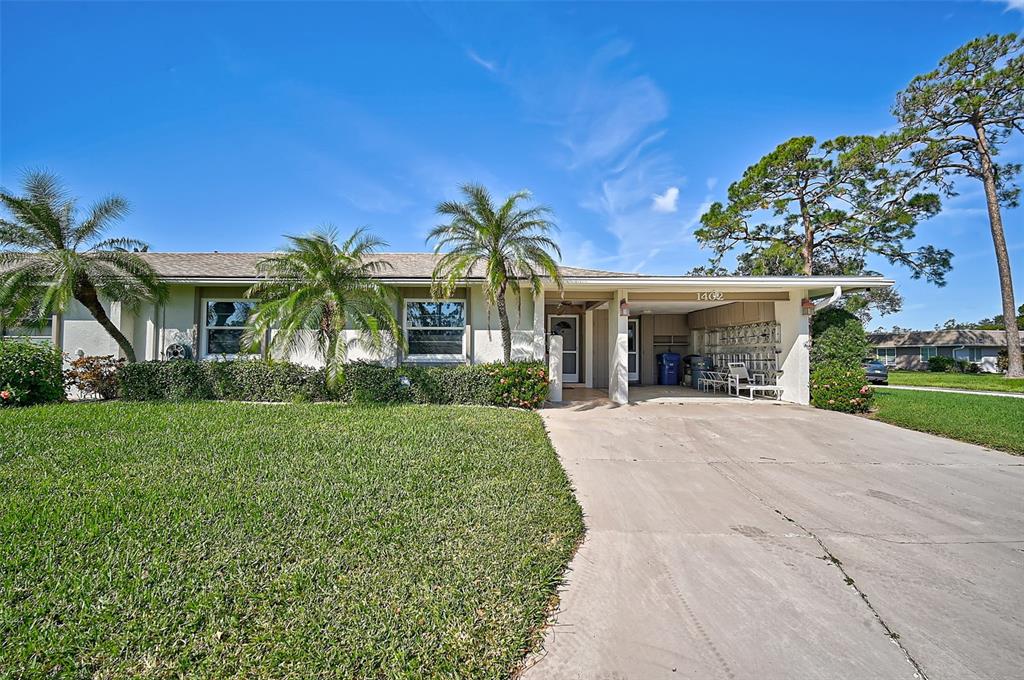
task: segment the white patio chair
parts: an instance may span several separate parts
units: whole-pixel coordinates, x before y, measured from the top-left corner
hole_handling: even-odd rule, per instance
[[[747,391],[749,395],[748,399],[753,400],[756,392],[773,392],[776,399],[781,399],[782,387],[774,384],[765,384],[763,374],[758,374],[759,380],[752,380],[745,365],[740,362],[729,363],[729,393],[732,394],[735,389],[735,396],[741,397],[741,391]]]

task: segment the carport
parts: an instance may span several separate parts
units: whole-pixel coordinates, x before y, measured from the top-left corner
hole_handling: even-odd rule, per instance
[[[558,362],[559,370],[551,378],[559,387],[572,386],[606,390],[610,401],[621,404],[628,403],[630,387],[657,385],[657,356],[664,352],[708,357],[721,370],[731,362],[742,362],[751,374],[759,373],[764,381],[781,386],[783,400],[806,405],[809,401],[809,323],[811,312],[835,301],[841,293],[890,286],[893,281],[880,277],[660,277],[635,275],[627,277],[565,279],[563,289],[545,291],[544,332],[561,337],[562,350]],[[681,392],[690,388],[675,386]]]

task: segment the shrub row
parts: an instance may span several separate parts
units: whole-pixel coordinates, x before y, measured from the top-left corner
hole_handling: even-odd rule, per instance
[[[979,365],[966,360],[960,360],[948,356],[936,355],[928,359],[928,370],[932,372],[942,372],[979,373],[981,369]]]
[[[0,340],[0,407],[9,406],[24,406],[58,401],[64,398],[64,391],[61,352],[49,343],[35,343],[23,340]]]
[[[334,391],[327,386],[324,371],[287,362],[264,361],[201,362],[179,360],[144,362],[126,365],[119,372],[121,398],[132,401],[217,399],[255,401],[317,401],[334,400],[356,403],[395,403],[488,404],[526,408],[537,408],[547,397],[547,372],[540,362],[425,367],[408,365],[393,367],[358,362],[344,366],[344,382]]]

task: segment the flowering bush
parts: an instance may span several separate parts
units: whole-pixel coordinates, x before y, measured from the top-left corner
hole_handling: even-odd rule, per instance
[[[62,357],[60,351],[48,343],[37,343],[21,340],[0,340],[0,407],[13,406],[22,406],[60,401],[64,396],[62,369]]]
[[[850,413],[861,413],[870,410],[873,403],[873,390],[867,383],[864,369],[859,363],[855,364],[839,362],[825,362],[815,367],[811,375],[811,404],[819,408]]]
[[[84,397],[106,399],[117,398],[119,391],[117,373],[125,365],[125,360],[116,358],[112,355],[86,356],[78,357],[70,361],[69,366],[64,372],[65,386],[79,390]]]
[[[488,368],[494,383],[494,403],[501,406],[508,406],[531,409],[539,407],[547,399],[549,386],[547,369],[542,362],[514,362],[507,364],[491,364]]]

